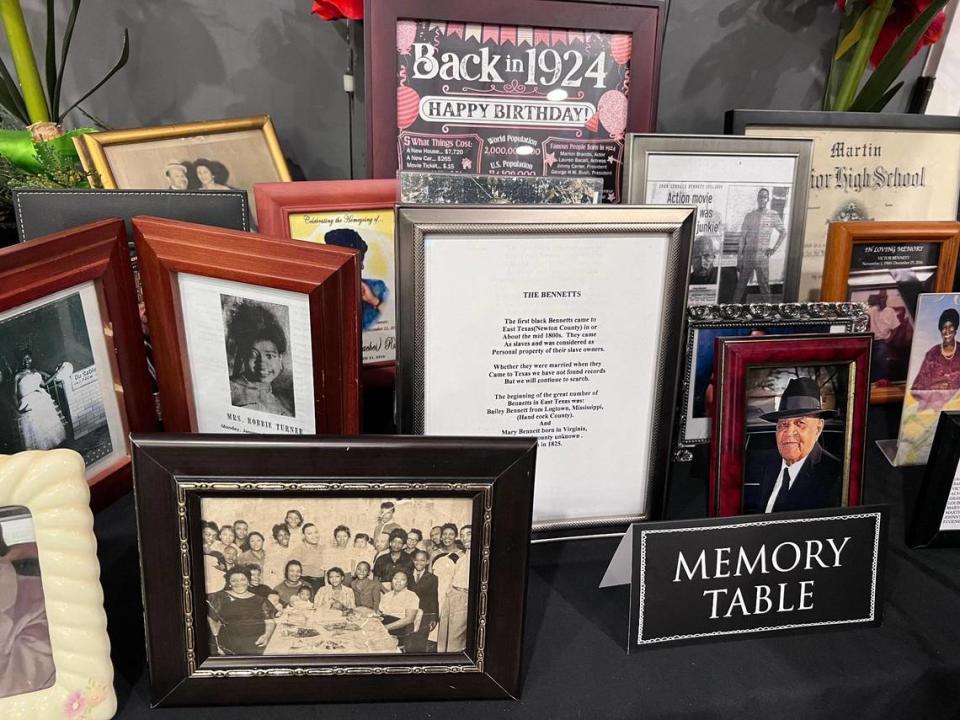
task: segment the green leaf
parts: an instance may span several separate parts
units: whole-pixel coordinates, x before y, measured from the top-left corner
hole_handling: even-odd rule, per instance
[[[112,76],[125,66],[129,58],[129,34],[126,28],[124,30],[122,47],[120,55],[117,61],[104,78],[91,89],[83,95],[60,115],[58,122],[62,120],[70,112],[82,102],[104,85]]]
[[[861,40],[856,44],[850,63],[844,74],[838,89],[833,110],[847,111],[855,97],[868,63],[869,57],[876,43],[882,27],[891,11],[893,0],[877,0],[864,12],[866,19]]]
[[[45,72],[48,98],[52,101],[54,94],[54,90],[56,83],[57,72],[56,57],[55,0],[46,0],[46,22]],[[55,109],[52,109],[54,117],[56,114]]]
[[[866,21],[867,15],[862,14],[852,28],[841,40],[838,45],[836,52],[834,56],[834,60],[839,60],[861,39]]]
[[[0,101],[11,114],[26,125],[30,124],[29,116],[27,112],[25,103],[17,83],[11,75],[2,60],[0,60],[0,78],[2,78],[2,83],[0,83]]]
[[[881,112],[883,109],[902,87],[904,82],[900,81],[887,91],[874,105],[867,109],[867,112]]]
[[[936,15],[950,0],[934,0],[931,4],[902,32],[885,57],[874,71],[850,106],[851,111],[867,111],[882,101],[887,93],[887,89],[895,81],[911,58],[913,49],[920,40],[923,34]]]
[[[66,66],[68,54],[79,10],[82,0],[73,0],[71,10],[64,33],[61,54],[60,66],[51,98],[51,113],[53,117],[58,118],[57,122],[59,122],[66,116],[66,112],[61,114],[59,110],[61,99],[61,93],[64,73]]]

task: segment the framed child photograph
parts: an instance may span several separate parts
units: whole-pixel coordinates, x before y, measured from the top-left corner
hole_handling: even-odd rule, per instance
[[[684,371],[679,398],[681,410],[677,443],[679,456],[688,457],[684,450],[710,441],[712,421],[718,389],[718,379],[715,366],[715,340],[719,337],[752,337],[823,333],[839,333],[862,332],[867,329],[866,307],[857,303],[787,303],[783,304],[698,305],[687,308],[687,336]]]
[[[624,202],[631,204],[668,204],[697,206],[697,220],[690,272],[688,304],[773,303],[797,301],[801,266],[811,142],[807,140],[704,136],[629,134],[627,138]]]
[[[619,197],[625,133],[655,131],[662,45],[667,15],[668,0],[486,0],[481,3],[464,0],[398,0],[388,3],[365,0],[364,9],[366,97],[371,176],[394,179],[398,171],[539,177],[601,177],[604,201],[615,202]]]
[[[393,180],[345,180],[257,184],[254,188],[261,230],[264,234],[354,249],[360,254],[361,282],[360,320],[361,324],[363,362],[366,367],[391,366],[396,358],[396,301],[397,295],[394,250],[395,211],[399,184]]]
[[[109,220],[78,227],[0,250],[0,455],[29,450],[72,449],[83,458],[95,505],[103,505],[130,489],[130,454],[127,434],[132,431],[151,431],[157,426],[124,225],[121,220]]]
[[[871,335],[864,333],[764,337],[716,338],[718,390],[711,450],[710,514],[722,516],[842,507],[861,504]]]
[[[278,439],[223,436],[135,435],[138,517],[151,686],[154,706],[339,701],[350,697],[381,701],[456,698],[518,698],[521,685],[520,664],[536,445],[535,439],[305,438]]]
[[[164,427],[168,431],[301,434],[352,434],[359,430],[359,257],[351,250],[161,219],[138,217],[133,219],[147,316],[153,341]]]
[[[947,410],[940,414],[930,456],[907,529],[906,542],[911,547],[960,547],[960,410]]]
[[[409,434],[540,438],[540,452],[533,520],[537,533],[596,532],[660,514],[670,455],[670,437],[682,349],[687,266],[693,218],[691,207],[513,206],[502,208],[443,206],[398,208],[398,242],[401,302],[397,408],[401,432]]]
[[[25,451],[11,456],[0,455],[0,615],[4,653],[0,654],[0,715],[6,720],[33,720],[37,718],[83,718],[87,720],[108,720],[114,716],[117,706],[102,589],[84,459],[73,450],[57,449],[45,451]]]
[[[871,362],[871,403],[896,402],[903,400],[910,350],[914,333],[918,296],[923,293],[952,291],[960,243],[960,223],[947,221],[931,222],[890,221],[882,222],[854,221],[830,224],[821,296],[825,300],[858,302],[868,305],[870,331],[874,334],[873,355]]]
[[[881,447],[895,466],[927,464],[942,411],[960,410],[960,357],[957,353],[957,330],[960,325],[960,293],[920,294],[917,304],[916,322],[906,381],[906,387],[897,440],[892,455],[889,445]]]

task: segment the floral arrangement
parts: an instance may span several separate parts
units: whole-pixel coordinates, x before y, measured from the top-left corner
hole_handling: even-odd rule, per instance
[[[823,110],[880,112],[904,84],[896,81],[906,64],[924,47],[938,42],[945,26],[944,6],[951,0],[835,0],[841,16],[836,48],[831,65],[824,97]],[[866,82],[862,83],[868,64],[873,68]]]
[[[354,20],[361,20],[363,17],[363,0],[314,0],[311,12],[317,15],[327,21],[343,19]]]

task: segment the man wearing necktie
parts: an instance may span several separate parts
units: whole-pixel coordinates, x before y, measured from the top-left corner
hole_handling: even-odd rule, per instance
[[[746,484],[759,485],[759,503],[751,507],[749,502],[744,503],[744,512],[760,512],[765,513],[823,508],[840,506],[843,481],[841,461],[823,448],[819,442],[824,426],[824,419],[835,415],[835,411],[823,409],[819,387],[812,378],[793,378],[781,397],[777,410],[760,416],[764,420],[776,423],[776,439],[777,451],[748,451],[746,461]]]

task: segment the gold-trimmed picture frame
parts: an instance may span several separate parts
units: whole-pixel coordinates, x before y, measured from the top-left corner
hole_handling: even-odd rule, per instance
[[[0,602],[0,615],[14,613],[15,629],[30,642],[18,651],[27,655],[23,663],[34,675],[52,661],[53,677],[36,682],[24,677],[19,689],[32,683],[39,688],[0,697],[0,716],[7,720],[31,720],[35,718],[82,718],[86,720],[107,720],[115,714],[117,706],[99,570],[83,457],[71,450],[59,449],[47,451],[30,451],[0,457],[0,528],[6,528],[6,537],[0,544],[0,573],[16,578],[16,596],[10,602],[9,583],[0,582],[5,602]],[[4,685],[11,681],[16,651],[5,657]],[[38,575],[43,593],[36,592]]]

